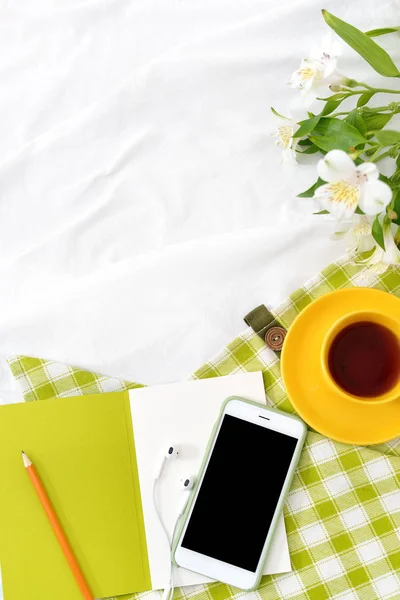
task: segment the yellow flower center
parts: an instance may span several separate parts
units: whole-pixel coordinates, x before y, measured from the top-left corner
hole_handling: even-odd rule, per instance
[[[347,207],[355,209],[358,203],[359,197],[359,187],[345,180],[341,180],[328,185],[330,194],[331,201],[340,204],[346,204]]]
[[[364,236],[371,235],[371,225],[366,221],[361,220],[358,224],[354,225],[352,229],[350,230],[353,235],[357,238],[359,238]]]
[[[278,134],[279,142],[285,150],[290,148],[292,144],[292,140],[293,130],[292,126],[288,125],[280,125],[278,128]]]
[[[316,74],[316,70],[309,67],[303,67],[298,70],[298,73],[302,81],[305,81],[312,78]]]

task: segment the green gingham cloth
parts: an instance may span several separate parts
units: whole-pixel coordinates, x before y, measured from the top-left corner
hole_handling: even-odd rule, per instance
[[[400,599],[400,439],[372,448],[351,446],[332,441],[310,430],[284,510],[293,573],[265,576],[256,592],[243,592],[226,585],[217,583],[194,588],[181,588],[174,598],[200,600],[220,600],[242,598],[249,600],[378,600]],[[9,360],[12,373],[21,385],[25,401],[133,389],[139,385],[100,375],[52,361],[17,355]],[[262,370],[268,403],[283,410],[294,412],[283,387],[278,358],[249,327],[218,355],[194,373],[193,379],[221,376],[239,372]],[[351,286],[368,285],[400,296],[400,271],[391,268],[383,274],[376,276],[357,267],[349,259],[342,259],[326,268],[317,276],[290,296],[274,315],[287,328],[302,309],[315,299],[330,291]],[[126,596],[125,600],[150,596],[159,599],[158,591]]]

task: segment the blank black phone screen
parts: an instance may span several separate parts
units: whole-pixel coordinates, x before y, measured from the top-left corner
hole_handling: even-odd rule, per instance
[[[182,542],[183,547],[252,572],[256,571],[275,510],[298,440],[288,435],[273,431],[262,426],[225,414]]]

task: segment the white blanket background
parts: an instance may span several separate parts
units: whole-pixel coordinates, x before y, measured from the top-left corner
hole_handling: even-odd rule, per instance
[[[272,137],[276,124],[269,105],[285,113],[297,93],[286,84],[304,54],[327,30],[317,1],[227,0],[92,0],[20,1],[16,3],[0,2],[0,347],[1,365],[0,396],[3,403],[20,399],[3,360],[9,353],[25,353],[58,360],[151,384],[183,379],[243,329],[242,316],[260,302],[275,305],[302,282],[342,253],[346,244],[329,240],[331,224],[311,215],[309,202],[294,197],[316,179],[315,166],[285,167]],[[399,2],[327,0],[324,7],[364,29],[397,22]],[[346,73],[374,83],[382,79],[350,49],[345,48],[340,67]],[[393,48],[399,39],[388,36],[379,40]]]

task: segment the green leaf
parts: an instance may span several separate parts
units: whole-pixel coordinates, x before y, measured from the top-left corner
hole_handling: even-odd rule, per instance
[[[322,10],[323,16],[327,24],[351,47],[371,65],[375,71],[384,76],[389,77],[399,77],[400,73],[388,53],[377,44],[367,35],[358,29],[333,15],[326,10]]]
[[[380,151],[380,145],[378,144],[374,144],[374,145],[367,149],[365,151],[366,156],[370,157],[379,151]]]
[[[394,33],[400,30],[400,27],[389,27],[385,28],[379,28],[375,29],[365,32],[365,36],[366,35],[370,37],[375,37],[392,33]]]
[[[329,101],[344,100],[348,95],[347,93],[341,92],[339,93],[337,93],[329,97],[323,98],[316,98],[319,100],[325,101]]]
[[[311,145],[301,152],[298,153],[303,154],[304,154],[308,155],[316,153],[321,151],[320,148],[319,148],[313,144],[311,144]]]
[[[309,188],[305,191],[297,195],[299,196],[296,197],[303,198],[309,198],[314,196],[315,190],[325,183],[321,178],[317,178],[319,179]]]
[[[397,215],[397,219],[393,221],[395,224],[400,225],[400,190],[398,190],[396,195],[395,196],[393,204],[393,209],[394,211]]]
[[[393,190],[394,187],[395,188],[400,187],[400,169],[397,168],[395,172],[391,175],[390,180],[390,184]],[[398,157],[399,159],[400,155],[400,153]]]
[[[365,92],[359,96],[357,103],[357,107],[361,107],[368,103],[375,93],[376,92]]]
[[[293,138],[302,137],[304,137],[313,131],[315,127],[318,123],[320,119],[320,116],[316,116],[309,119],[301,121],[299,129],[297,130],[293,136]]]
[[[379,180],[384,181],[382,182],[387,183],[390,187],[390,181],[389,177],[386,176],[381,173],[379,176]]]
[[[357,129],[364,137],[365,135],[367,130],[363,119],[359,113],[357,109],[353,109],[348,115],[345,120],[345,122],[351,125]]]
[[[382,226],[379,220],[379,215],[377,215],[372,225],[372,235],[378,245],[384,250],[385,250],[384,237]]]
[[[310,136],[310,140],[318,147],[327,152],[334,149],[339,149],[350,152],[357,146],[366,142],[365,138],[356,128],[349,124],[336,118],[323,117],[320,121]]]
[[[323,116],[327,115],[334,111],[341,103],[341,100],[335,100],[337,101],[329,100],[326,104],[321,113],[319,113]]]
[[[400,143],[400,132],[392,130],[384,130],[376,132],[375,136],[379,143],[383,146],[389,146]]]
[[[315,215],[319,215],[330,214],[329,211],[325,210],[320,210],[322,211],[312,213]]]
[[[362,210],[358,205],[355,210],[355,212],[356,214],[365,215],[364,211],[362,211]]]
[[[392,119],[393,113],[384,114],[382,113],[373,113],[368,115],[362,116],[367,129],[367,131],[375,131],[380,130]]]
[[[288,118],[284,116],[279,113],[271,106],[270,108],[273,114],[279,118],[288,120]]]
[[[311,146],[312,144],[312,143],[308,138],[304,138],[306,139],[299,140],[298,145],[301,146]]]

